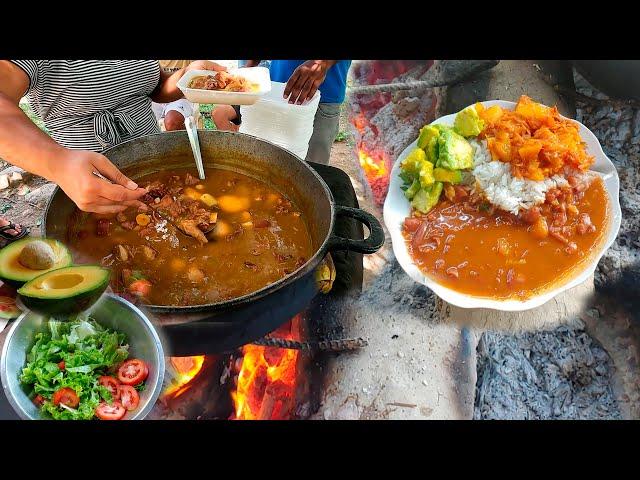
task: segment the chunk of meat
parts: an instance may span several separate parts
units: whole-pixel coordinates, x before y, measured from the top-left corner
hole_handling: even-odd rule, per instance
[[[405,230],[409,233],[415,233],[416,231],[421,225],[423,223],[420,219],[412,217],[407,217],[404,222],[404,226]]]
[[[124,246],[119,244],[115,246],[114,250],[114,254],[115,254],[117,259],[122,262],[127,262],[129,259],[129,253],[126,247]]]
[[[188,186],[192,186],[198,184],[200,180],[189,173],[187,173],[185,177],[184,183]]]
[[[150,261],[154,260],[157,256],[157,251],[150,247],[146,245],[144,245],[140,247],[140,252],[146,260]]]
[[[579,234],[582,235],[595,232],[596,228],[592,222],[590,217],[588,213],[580,214],[579,222],[576,229]]]
[[[542,216],[541,212],[539,207],[535,206],[534,207],[521,211],[519,217],[524,221],[529,224],[535,224]]]
[[[199,227],[196,221],[189,219],[182,219],[177,225],[178,228],[186,234],[194,238],[198,241],[203,244],[208,242],[207,238]]]
[[[135,221],[131,220],[129,220],[122,222],[121,225],[124,229],[128,230],[132,230],[136,227],[137,223]]]
[[[173,218],[176,218],[185,211],[185,210],[181,203],[175,200],[169,195],[165,195],[155,207],[157,209],[161,212]]]

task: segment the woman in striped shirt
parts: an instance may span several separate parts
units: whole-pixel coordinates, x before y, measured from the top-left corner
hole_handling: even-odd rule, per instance
[[[171,74],[161,71],[158,61],[136,60],[14,60],[0,62],[0,158],[58,184],[80,209],[91,212],[106,213],[120,212],[130,206],[144,206],[138,199],[146,192],[123,174],[100,152],[121,142],[147,134],[159,132],[159,127],[151,107],[152,102],[169,103],[183,97],[176,84],[186,71],[193,69],[226,70],[212,61],[196,61]],[[31,107],[44,123],[51,136],[41,131],[19,108],[19,100],[27,94]],[[99,173],[112,180],[113,184],[96,177],[93,172]]]

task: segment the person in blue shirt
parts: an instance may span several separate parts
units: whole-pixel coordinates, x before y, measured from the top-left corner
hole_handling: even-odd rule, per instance
[[[271,60],[269,66],[271,81],[286,83],[284,96],[291,104],[301,104],[313,97],[316,91],[320,90],[320,103],[314,119],[314,126],[306,159],[308,161],[325,164],[329,163],[331,148],[339,129],[340,107],[345,98],[347,74],[351,64],[351,60]],[[239,109],[227,106],[219,106],[212,113],[212,118],[218,129],[236,130],[239,122]],[[258,65],[261,60],[248,60],[245,66],[249,67]]]

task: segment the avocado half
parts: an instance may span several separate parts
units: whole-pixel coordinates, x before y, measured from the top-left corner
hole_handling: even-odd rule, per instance
[[[37,313],[45,315],[67,315],[81,312],[92,306],[100,297],[109,285],[110,271],[97,265],[80,265],[67,267],[49,271],[25,283],[17,292],[24,306]]]
[[[72,265],[72,256],[66,246],[57,240],[51,239],[33,237],[19,240],[9,244],[0,251],[0,279],[9,284],[15,287],[19,287],[31,280],[47,272]],[[43,241],[50,245],[55,255],[55,263],[51,268],[43,270],[37,270],[26,267],[18,261],[19,256],[26,245],[35,241]]]

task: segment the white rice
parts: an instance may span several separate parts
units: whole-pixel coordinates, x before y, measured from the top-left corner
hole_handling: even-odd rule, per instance
[[[469,139],[474,151],[474,168],[472,172],[475,178],[477,187],[481,189],[487,200],[500,209],[517,215],[521,209],[528,209],[536,205],[544,203],[546,192],[555,187],[563,187],[568,185],[568,181],[560,174],[541,181],[536,181],[513,177],[510,164],[499,161],[493,161],[484,139],[480,142],[474,139]]]

